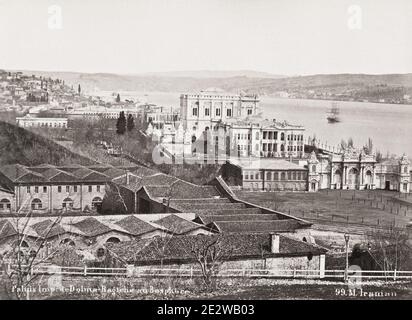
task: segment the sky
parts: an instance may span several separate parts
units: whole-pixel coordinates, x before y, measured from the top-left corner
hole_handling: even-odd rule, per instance
[[[35,0],[0,0],[0,68],[5,69],[56,71],[103,72],[127,74],[190,70],[253,70],[285,75],[297,75],[339,73],[412,73],[412,0]]]

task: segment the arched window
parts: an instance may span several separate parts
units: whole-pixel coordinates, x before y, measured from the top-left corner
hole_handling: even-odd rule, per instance
[[[281,174],[281,180],[286,180],[286,174],[287,173],[283,172]]]
[[[281,140],[284,141],[285,140],[285,136],[284,133],[281,133]]]
[[[5,210],[10,210],[11,208],[11,204],[10,200],[6,199],[2,199],[0,202],[0,211]]]
[[[116,237],[111,237],[105,242],[108,243],[118,243],[122,241],[118,238]]]
[[[62,245],[66,245],[73,246],[74,248],[75,244],[74,241],[72,239],[68,238],[64,239],[59,243]]]
[[[42,201],[40,199],[36,198],[37,199],[33,199],[31,203],[31,207],[33,211],[34,210],[42,209]]]
[[[99,248],[96,253],[98,258],[105,256],[105,249],[103,248]]]
[[[349,185],[356,185],[358,182],[358,170],[355,168],[351,168],[349,171],[348,175],[348,179]]]
[[[340,185],[342,180],[341,172],[339,169],[334,172],[334,178],[333,176],[334,182],[334,183]]]
[[[73,200],[70,198],[66,198],[63,200],[62,207],[65,208],[73,208]]]
[[[284,145],[282,144],[280,148],[280,151],[283,152],[284,150]]]
[[[316,165],[312,165],[312,172],[316,172]]]
[[[93,197],[92,204],[92,208],[95,209],[99,209],[101,207],[102,203],[102,199],[99,197],[95,197],[94,199]]]

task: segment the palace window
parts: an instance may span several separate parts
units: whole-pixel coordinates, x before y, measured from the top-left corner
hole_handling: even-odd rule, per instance
[[[66,186],[66,192],[70,192],[70,186]]]
[[[62,186],[58,186],[58,192],[61,193],[62,191]]]
[[[0,202],[0,210],[4,210],[11,209],[11,204],[10,200],[6,199],[2,199]]]
[[[209,108],[205,108],[205,116],[209,116],[210,114],[210,109]]]
[[[281,140],[284,141],[285,140],[285,136],[284,133],[281,133]]]
[[[198,109],[197,108],[193,108],[192,113],[193,116],[197,116],[198,114]]]
[[[259,132],[256,132],[256,140],[259,140]]]
[[[47,193],[47,186],[43,186],[43,193]]]
[[[232,110],[231,109],[227,109],[227,117],[231,117],[232,115]]]
[[[74,185],[76,186],[73,186],[73,191],[76,192],[78,191],[78,186]]]
[[[65,208],[73,208],[73,200],[71,198],[67,198],[63,200],[62,207]]]
[[[35,186],[34,190],[35,188],[35,193],[38,193],[39,191],[39,190],[38,186]]]
[[[32,210],[41,209],[42,209],[42,203],[40,199],[37,198],[35,199],[31,202],[31,206]]]
[[[88,186],[88,192],[92,192],[92,186],[90,186],[92,185]]]
[[[404,173],[407,174],[408,172],[408,168],[406,167],[404,167]]]
[[[263,139],[267,139],[267,131],[263,131]]]
[[[252,115],[252,111],[253,113],[252,109],[247,109],[247,115]]]
[[[216,108],[215,111],[216,116],[220,116],[221,115],[221,111],[220,108]]]
[[[30,193],[30,186],[27,186],[27,190],[26,188],[27,193]]]
[[[100,192],[100,185],[97,185],[96,187],[96,191],[99,192]]]

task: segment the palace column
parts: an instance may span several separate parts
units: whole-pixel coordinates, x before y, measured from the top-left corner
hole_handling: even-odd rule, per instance
[[[359,185],[360,186],[362,186],[364,183],[364,168],[362,165],[360,169]]]
[[[342,185],[342,189],[344,185],[345,186],[346,186],[347,180],[347,168],[344,164],[343,170]]]

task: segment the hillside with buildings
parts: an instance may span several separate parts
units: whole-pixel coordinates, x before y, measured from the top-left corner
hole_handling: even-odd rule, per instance
[[[26,72],[39,76],[63,79],[69,84],[76,85],[80,83],[85,90],[115,90],[153,92],[184,92],[197,91],[210,87],[218,87],[230,92],[237,92],[241,91],[257,93],[261,95],[270,95],[293,98],[338,100],[347,101],[362,101],[403,104],[412,104],[412,74],[384,74],[380,75],[366,74],[324,74],[286,77],[282,76],[250,71],[246,72],[211,72],[189,71],[139,74],[135,75],[124,75],[104,73],[53,72],[31,71]]]

